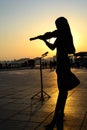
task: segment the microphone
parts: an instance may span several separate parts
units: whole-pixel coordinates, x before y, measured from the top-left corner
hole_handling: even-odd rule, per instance
[[[49,52],[48,51],[46,52],[43,54],[42,53],[42,57],[48,56],[47,55]]]

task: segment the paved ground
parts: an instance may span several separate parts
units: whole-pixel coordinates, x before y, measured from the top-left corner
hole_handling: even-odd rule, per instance
[[[45,70],[43,70],[43,81],[44,91],[52,97],[50,99],[45,93],[44,96],[44,102],[41,102],[41,97],[40,95],[31,100],[32,96],[40,91],[40,74],[38,69],[36,70],[24,70],[6,71],[0,72],[0,130],[45,130],[44,125],[48,124],[51,120],[53,116],[57,97],[58,93],[56,79],[56,75],[55,71]],[[79,78],[81,82],[81,84],[76,88],[69,92],[69,94],[68,99],[66,104],[64,122],[63,122],[58,125],[62,125],[62,128],[59,127],[58,129],[55,126],[54,130],[82,130],[87,130],[87,70],[85,69],[72,69],[72,70]]]

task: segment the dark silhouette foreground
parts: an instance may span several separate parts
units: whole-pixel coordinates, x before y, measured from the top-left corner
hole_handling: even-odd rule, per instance
[[[57,52],[56,56],[57,62],[56,75],[57,73],[57,80],[59,91],[59,93],[57,101],[54,115],[53,119],[50,124],[49,124],[45,126],[46,130],[53,130],[53,129],[56,123],[57,128],[58,127],[60,127],[60,129],[58,128],[59,130],[63,130],[63,124],[64,110],[66,102],[67,97],[68,95],[68,91],[72,89],[77,86],[80,82],[76,76],[71,72],[70,68],[70,64],[68,54],[74,54],[75,52],[75,48],[73,43],[73,39],[70,29],[67,19],[63,17],[59,17],[55,22],[57,30],[56,30],[52,32],[48,32],[43,35],[38,36],[30,39],[31,40],[39,39],[44,41],[47,46],[52,50],[54,50],[56,47]],[[54,43],[54,44],[49,43],[49,42],[46,40],[51,38],[53,37],[57,38],[56,39]]]

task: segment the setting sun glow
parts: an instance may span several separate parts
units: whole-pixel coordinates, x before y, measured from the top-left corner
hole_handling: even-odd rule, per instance
[[[54,51],[49,50],[45,45],[43,41],[39,40],[32,41],[29,41],[29,38],[39,35],[43,34],[46,32],[52,31],[56,29],[55,22],[55,21],[58,17],[63,16],[67,18],[70,25],[73,37],[75,48],[76,46],[76,52],[85,51],[87,51],[87,44],[86,46],[87,40],[87,35],[86,37],[87,31],[87,20],[86,9],[87,1],[83,0],[77,1],[70,0],[72,1],[67,0],[65,3],[65,0],[58,1],[56,0],[49,0],[51,1],[43,0],[39,0],[35,1],[29,0],[23,0],[19,1],[17,0],[13,1],[9,0],[2,0],[4,1],[0,1],[0,61],[5,60],[10,60],[24,58],[34,58],[40,56],[44,53],[44,52],[49,51],[49,55],[47,56],[53,56],[56,54],[56,50]],[[54,39],[49,40],[53,43],[54,41]]]

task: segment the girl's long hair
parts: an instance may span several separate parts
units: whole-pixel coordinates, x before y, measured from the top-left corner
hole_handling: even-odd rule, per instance
[[[75,48],[73,42],[73,37],[72,36],[70,27],[68,22],[66,18],[62,17],[58,17],[60,18],[56,19],[55,23],[58,29],[62,36],[63,35],[64,35],[66,39],[66,43],[65,48],[66,46],[67,52],[68,54],[72,54],[75,53]]]

